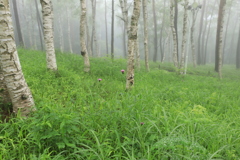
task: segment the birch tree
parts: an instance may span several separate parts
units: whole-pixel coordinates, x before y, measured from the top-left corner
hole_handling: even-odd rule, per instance
[[[51,0],[40,0],[42,7],[43,23],[44,33],[44,37],[46,49],[46,50],[47,68],[50,70],[55,71],[57,70],[57,66],[55,52],[54,44],[53,29],[53,8]]]
[[[224,16],[224,12],[225,8],[224,8],[226,4],[226,0],[221,0],[220,2],[218,16],[217,33],[216,37],[216,41],[215,64],[215,71],[218,72],[220,80],[222,77],[221,69],[222,67],[222,63],[223,47],[223,32]]]
[[[32,95],[23,75],[14,39],[14,35],[11,15],[10,12],[9,4],[9,0],[0,0],[0,56],[0,73],[1,77],[0,81],[1,85],[0,85],[5,93],[5,101],[9,101],[10,98],[12,103],[13,108],[13,112],[17,114],[19,111],[21,116],[26,116],[33,110],[35,110],[34,105],[34,101]],[[5,86],[7,87],[2,87]]]
[[[188,13],[187,15],[188,3],[189,3],[188,0],[184,0],[184,12],[183,27],[183,33],[182,44],[181,59],[180,69],[180,73],[183,74],[183,70],[182,72],[184,66],[185,60],[186,49],[187,33],[187,17]]]
[[[156,0],[152,0],[152,7],[153,15],[154,29],[154,52],[153,61],[156,62],[157,60],[158,45],[157,29],[157,24],[156,13],[155,4],[156,6],[155,1]]]
[[[143,13],[144,29],[144,45],[145,61],[145,67],[148,72],[149,70],[149,65],[148,58],[149,54],[148,47],[148,22],[147,7],[147,0],[142,0],[143,6]]]
[[[173,59],[174,65],[177,69],[178,67],[177,48],[177,36],[176,31],[174,25],[174,13],[173,15],[174,9],[174,4],[173,0],[171,0],[170,5],[170,19],[171,27],[173,38],[174,47],[173,50]]]
[[[123,43],[124,54],[125,58],[127,54],[126,37],[128,32],[128,13],[127,4],[127,0],[119,0],[120,5],[122,13],[122,17],[120,18],[122,19],[124,23],[123,36]]]
[[[126,85],[126,89],[129,90],[133,85],[134,87],[134,59],[135,47],[135,43],[137,43],[138,31],[138,22],[140,15],[140,6],[141,0],[134,0],[134,4],[133,13],[131,18],[131,22],[130,29],[128,36],[128,53],[127,68]]]
[[[85,72],[89,72],[90,70],[90,64],[87,50],[85,41],[86,25],[86,5],[85,0],[80,0],[81,4],[81,11],[80,28],[80,35],[81,51],[81,55],[83,56],[84,60],[84,70]]]

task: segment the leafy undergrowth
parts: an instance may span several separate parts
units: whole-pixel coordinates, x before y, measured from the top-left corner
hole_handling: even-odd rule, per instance
[[[151,72],[145,72],[144,68],[135,72],[135,86],[131,91],[125,92],[125,75],[120,72],[121,68],[126,70],[126,61],[122,59],[115,60],[113,64],[109,58],[91,58],[91,73],[84,73],[82,56],[57,53],[58,70],[56,74],[46,71],[45,54],[41,52],[20,49],[19,53],[24,75],[33,95],[38,110],[27,119],[13,118],[7,123],[0,123],[0,159],[38,160],[47,159],[63,160],[68,159],[97,160],[119,159],[140,160],[198,159],[198,160],[225,159],[234,160],[240,158],[240,87],[239,83],[240,73],[232,66],[224,66],[223,71],[223,79],[219,80],[213,70],[213,66],[201,66],[195,69],[190,67],[188,76],[181,76],[167,70],[174,70],[171,64],[151,64]],[[102,81],[98,82],[99,77]]]

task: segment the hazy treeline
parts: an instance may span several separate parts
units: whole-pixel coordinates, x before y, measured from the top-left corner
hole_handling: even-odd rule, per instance
[[[149,0],[147,9],[148,13],[149,54],[149,59],[160,61],[164,58],[165,61],[172,61],[172,48],[173,44],[170,26],[170,0],[156,0],[154,5],[152,5],[153,0]],[[70,52],[71,48],[69,44],[70,42],[72,46],[72,52],[79,54],[80,52],[80,39],[79,35],[80,15],[80,5],[79,0],[70,0],[66,1],[62,0],[52,0],[53,4],[54,18],[54,34],[55,48],[65,52]],[[195,3],[201,6],[197,13],[194,35],[196,51],[205,56],[205,63],[210,63],[214,62],[215,58],[216,31],[219,5],[219,0],[213,0],[209,1],[201,0],[194,3],[194,0],[190,0],[191,5]],[[38,24],[38,13],[41,18],[41,6],[38,0],[16,0],[18,11],[19,19],[25,47],[41,50],[42,49],[40,35],[42,32]],[[237,45],[239,32],[240,12],[240,0],[227,0],[227,4],[225,10],[223,58],[225,64],[235,63]],[[97,41],[99,48],[99,52],[101,56],[106,56],[106,37],[105,14],[106,12],[108,39],[108,46],[110,49],[111,39],[112,0],[106,0],[106,9],[105,6],[105,0],[96,0],[96,29]],[[118,0],[115,0],[115,32],[114,37],[115,57],[124,57],[124,48],[123,41],[124,23],[122,19],[122,15],[120,5]],[[179,45],[178,50],[181,51],[181,47],[183,15],[183,1],[179,0],[178,5],[177,25],[178,27],[178,39]],[[141,10],[141,16],[139,22],[139,47],[142,60],[144,57],[143,16]],[[92,0],[87,0],[87,30],[90,39],[92,34]],[[16,20],[14,14],[15,10],[11,4],[11,12],[12,12],[15,30],[15,40],[18,46],[19,44],[19,37],[16,28]],[[133,0],[128,0],[128,15],[130,20],[133,4]],[[157,31],[155,36],[154,27],[154,19],[153,6],[155,7]],[[192,21],[192,14],[190,10],[188,12],[188,31]],[[154,58],[154,46],[157,42],[157,56]],[[188,61],[192,61],[191,52],[190,48]],[[93,53],[93,57],[98,54]],[[191,46],[189,45],[187,49]]]

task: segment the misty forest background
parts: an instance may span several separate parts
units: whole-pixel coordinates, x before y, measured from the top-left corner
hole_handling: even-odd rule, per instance
[[[170,22],[169,9],[170,1],[164,0],[157,0],[154,5],[152,5],[153,1],[148,1],[148,5],[147,9],[148,15],[148,28],[149,40],[148,44],[149,50],[149,60],[156,61],[172,61],[172,52],[173,48],[172,35],[170,27]],[[55,48],[63,52],[72,52],[80,55],[80,32],[79,28],[80,24],[80,4],[78,0],[71,0],[66,3],[65,1],[53,0],[54,24],[54,36]],[[194,38],[198,64],[215,63],[215,50],[216,38],[217,22],[219,6],[220,1],[206,1],[196,2],[190,0],[190,5],[201,5],[201,8],[197,12],[194,34]],[[92,56],[105,56],[111,52],[111,32],[112,10],[112,1],[108,0],[96,1],[96,16],[95,20],[96,30],[96,42],[92,37],[92,12],[93,10],[91,0],[87,1],[87,38],[90,40],[86,40],[88,46],[89,45],[94,44],[90,48],[93,52]],[[44,50],[44,46],[41,23],[41,5],[33,0],[17,0],[18,13],[20,21],[20,25],[15,30],[15,40],[18,46],[19,44],[19,32],[21,32],[24,43],[24,47],[39,50]],[[226,6],[225,11],[223,45],[223,64],[235,64],[239,31],[239,0],[228,0]],[[119,1],[114,1],[114,14],[115,19],[114,28],[114,55],[117,57],[126,57],[127,51],[124,47],[123,39],[124,23]],[[177,23],[178,39],[178,57],[180,57],[183,20],[183,12],[184,8],[180,0],[178,3]],[[140,55],[141,59],[144,59],[144,40],[143,19],[142,12],[139,21],[139,26],[138,39]],[[132,11],[133,2],[128,0],[128,10],[129,22]],[[192,14],[191,10],[188,10],[188,27],[191,27],[192,19]],[[191,49],[189,49],[189,56],[188,61],[192,62]],[[154,15],[156,20],[156,31],[155,33],[154,19]],[[96,51],[95,42],[99,46]],[[15,22],[14,14],[13,14],[13,21]],[[15,11],[12,8],[12,14]],[[107,26],[104,24],[107,20]],[[16,27],[16,23],[14,23],[15,29]]]
[[[224,17],[223,36],[223,60],[222,79],[218,77],[218,73],[214,71],[216,48],[216,37],[219,6],[224,0],[190,0],[190,4],[195,10],[196,21],[194,32],[194,41],[198,66],[194,67],[192,59],[191,40],[186,43],[188,55],[188,65],[187,74],[179,74],[180,69],[174,66],[173,59],[174,42],[170,25],[170,0],[148,0],[148,29],[149,71],[144,67],[144,30],[142,8],[138,26],[138,41],[141,60],[141,68],[135,67],[135,85],[130,90],[126,90],[127,58],[128,52],[126,48],[127,38],[125,31],[121,8],[118,0],[86,0],[87,6],[86,42],[91,64],[91,72],[84,72],[84,58],[81,54],[80,41],[80,0],[52,0],[54,17],[54,40],[56,52],[57,71],[52,71],[46,68],[46,55],[43,34],[42,9],[39,0],[9,0],[13,20],[15,41],[23,73],[34,99],[36,110],[28,114],[27,118],[13,113],[11,101],[1,108],[0,135],[0,159],[9,160],[13,159],[24,160],[107,160],[113,159],[120,160],[217,160],[239,160],[240,154],[240,87],[239,83],[240,77],[240,60],[240,4],[240,0],[227,0]],[[182,0],[174,0],[178,10],[175,15],[178,37],[178,60],[180,63],[182,41],[184,8]],[[187,37],[189,38],[189,29],[192,23],[193,10],[188,10]],[[127,0],[129,25],[133,7],[133,0]],[[114,44],[112,40],[112,8],[114,8]],[[97,30],[93,29],[93,13],[96,13],[95,24]],[[92,8],[92,2],[96,2],[96,12]],[[96,39],[92,35],[96,30]],[[113,55],[110,53],[114,46]],[[2,88],[0,93],[5,94]],[[6,42],[5,38],[1,42]]]

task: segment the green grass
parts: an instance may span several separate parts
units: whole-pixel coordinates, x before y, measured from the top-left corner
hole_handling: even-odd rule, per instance
[[[97,160],[107,160],[111,159],[122,160],[175,160],[179,159],[190,160],[205,160],[216,159],[237,160],[240,156],[240,87],[239,83],[240,71],[231,66],[223,66],[223,79],[219,80],[211,65],[201,66],[195,69],[190,67],[188,75],[184,76],[177,75],[174,71],[171,63],[160,64],[150,63],[151,71],[147,73],[143,68],[135,73],[135,86],[131,91],[125,92],[125,75],[121,74],[120,69],[126,69],[126,60],[118,59],[113,62],[108,58],[91,58],[91,73],[83,73],[83,61],[82,56],[57,53],[58,73],[56,74],[46,71],[45,54],[41,52],[19,49],[20,60],[26,80],[33,94],[37,109],[28,119],[14,118],[7,123],[0,123],[0,159],[37,160],[53,159],[58,160],[68,159]],[[99,77],[102,81],[98,82]]]

